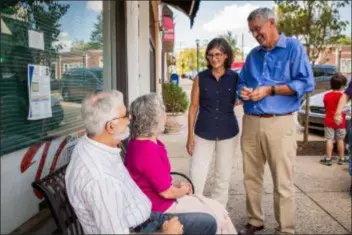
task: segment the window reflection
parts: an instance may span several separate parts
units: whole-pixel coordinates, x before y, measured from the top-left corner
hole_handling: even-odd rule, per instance
[[[0,81],[1,117],[1,155],[38,143],[47,139],[68,134],[83,128],[83,124],[80,115],[80,108],[82,100],[86,95],[103,90],[103,60],[102,1],[27,1],[10,1],[1,11],[1,74]],[[47,66],[50,72],[51,100],[52,117],[32,121],[27,118],[29,109],[28,88],[28,64]],[[34,31],[43,36],[41,42],[39,37],[33,41],[28,31]]]

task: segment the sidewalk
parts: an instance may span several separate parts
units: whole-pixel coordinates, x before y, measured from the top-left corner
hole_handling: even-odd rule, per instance
[[[348,192],[350,180],[346,166],[340,166],[336,164],[330,167],[319,164],[319,160],[321,156],[298,156],[296,159],[295,174],[296,206],[296,234],[351,234],[351,198]],[[236,157],[234,163],[232,181],[229,194],[228,210],[237,230],[241,229],[247,222],[245,206],[245,193],[243,184],[242,159],[240,148],[237,148]],[[189,168],[189,158],[185,148],[187,135],[186,114],[185,115],[185,126],[180,134],[174,135],[162,135],[160,138],[165,144],[167,148],[171,162],[172,170],[182,172],[188,174]],[[264,182],[263,199],[263,209],[265,216],[265,223],[266,229],[257,234],[273,234],[276,225],[273,208],[273,186],[269,169],[266,165]],[[193,81],[186,79],[181,79],[180,84],[189,95]],[[212,185],[213,172],[209,171],[205,194],[208,195]],[[243,112],[242,107],[237,107],[236,112],[240,126],[241,127]],[[310,140],[319,139],[322,137],[310,136]],[[298,140],[302,140],[302,134],[297,135]]]

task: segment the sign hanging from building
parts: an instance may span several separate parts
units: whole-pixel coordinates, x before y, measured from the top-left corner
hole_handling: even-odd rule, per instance
[[[163,41],[166,42],[174,42],[174,28],[175,26],[172,18],[170,17],[172,16],[163,16],[163,24],[164,32]]]

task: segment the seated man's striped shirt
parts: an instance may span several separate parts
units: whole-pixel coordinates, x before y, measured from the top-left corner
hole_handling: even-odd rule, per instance
[[[130,229],[141,224],[150,217],[151,209],[151,202],[142,192],[132,179],[125,167],[120,157],[120,149],[107,146],[85,136],[80,139],[75,147],[65,176],[68,198],[74,209],[83,228],[85,234],[128,234]]]

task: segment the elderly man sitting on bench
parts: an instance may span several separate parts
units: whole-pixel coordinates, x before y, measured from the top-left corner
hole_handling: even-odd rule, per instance
[[[215,234],[217,228],[215,219],[211,215],[203,213],[164,214],[151,212],[151,202],[135,183],[126,169],[119,155],[121,150],[117,147],[121,140],[129,137],[129,115],[123,102],[122,92],[116,91],[97,93],[85,99],[82,105],[82,116],[87,134],[79,140],[72,154],[71,160],[66,171],[65,181],[69,200],[86,234],[127,234],[131,232],[161,232],[167,234]]]

